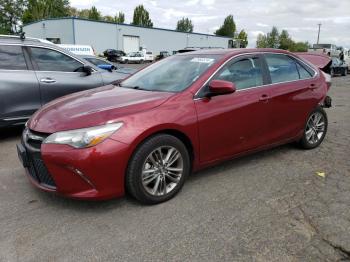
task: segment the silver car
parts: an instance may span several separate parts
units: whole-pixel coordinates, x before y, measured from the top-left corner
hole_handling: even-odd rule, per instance
[[[120,79],[127,77],[131,73],[116,70],[110,71],[104,70],[85,60],[55,45],[36,39],[23,39],[19,37],[7,36],[0,36],[0,128],[11,125],[23,124],[38,109],[45,104],[54,99],[68,94],[109,84]]]

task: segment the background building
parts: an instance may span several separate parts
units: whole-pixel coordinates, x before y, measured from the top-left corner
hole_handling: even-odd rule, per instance
[[[148,28],[126,24],[122,24],[100,21],[96,21],[77,18],[61,18],[57,19],[48,19],[35,22],[25,25],[23,29],[27,36],[45,39],[58,43],[65,44],[72,44],[91,45],[99,55],[106,49],[113,49],[122,50],[127,53],[134,51],[139,51],[141,47],[153,52],[155,55],[162,51],[168,51],[169,53],[187,47],[218,47],[225,48],[232,47],[233,43],[232,38],[218,36],[207,34],[177,32],[179,31],[157,28]]]

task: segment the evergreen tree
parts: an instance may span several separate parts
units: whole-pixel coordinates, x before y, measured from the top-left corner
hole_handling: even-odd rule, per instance
[[[193,25],[191,20],[187,18],[183,18],[177,22],[177,26],[176,29],[177,31],[186,32],[193,32]]]
[[[235,36],[236,29],[236,25],[233,18],[233,15],[230,15],[226,17],[222,26],[217,30],[216,30],[215,34],[220,36],[224,36],[233,37]]]
[[[149,12],[145,9],[143,5],[138,5],[134,10],[133,19],[132,24],[146,27],[153,27],[153,24],[149,16]]]

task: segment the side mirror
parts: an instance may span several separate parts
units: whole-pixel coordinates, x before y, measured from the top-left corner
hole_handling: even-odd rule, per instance
[[[91,74],[93,71],[92,67],[87,65],[84,65],[82,68],[82,72],[86,73],[86,76],[92,75]]]
[[[208,96],[212,96],[223,95],[233,93],[236,91],[236,87],[235,84],[229,81],[219,80],[212,80],[209,84],[209,92]]]

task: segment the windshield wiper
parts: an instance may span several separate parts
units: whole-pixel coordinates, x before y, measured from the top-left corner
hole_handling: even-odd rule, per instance
[[[147,91],[151,91],[152,90],[145,89],[139,86],[133,86],[119,85],[119,86],[132,89],[141,90]]]

